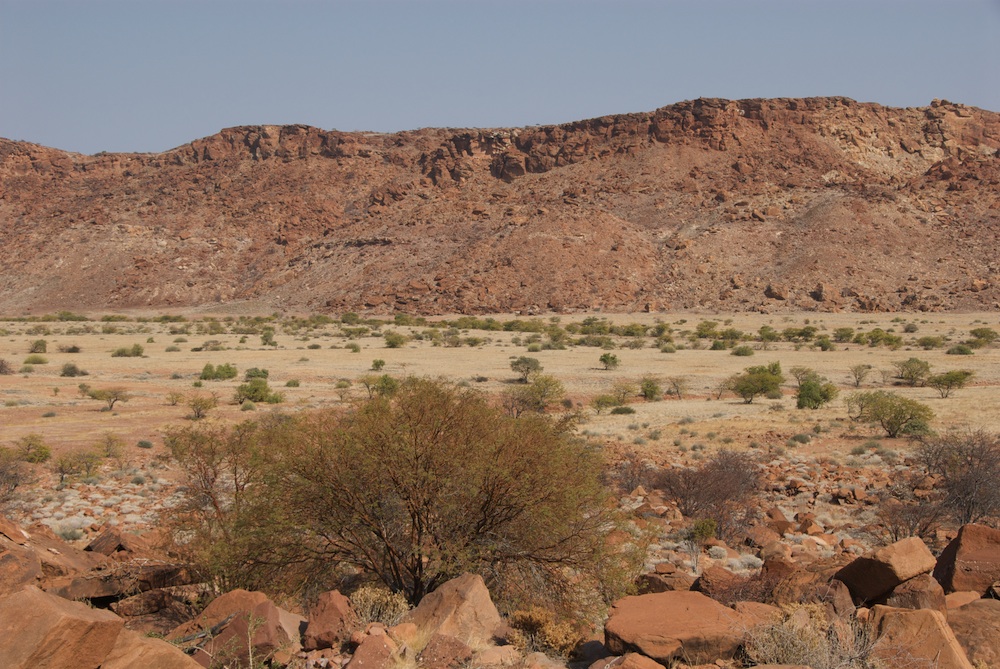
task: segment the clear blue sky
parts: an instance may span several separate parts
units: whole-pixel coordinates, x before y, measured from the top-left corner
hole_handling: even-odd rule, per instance
[[[327,129],[392,131],[425,127],[493,127],[559,123],[613,113],[647,111],[685,99],[839,95],[896,106],[922,106],[935,97],[1000,111],[1000,0],[598,0],[407,0],[285,0],[0,0],[0,136],[81,152],[166,150],[234,125],[304,123]]]

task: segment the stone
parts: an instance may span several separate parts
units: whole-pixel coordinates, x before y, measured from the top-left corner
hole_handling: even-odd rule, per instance
[[[115,527],[109,527],[101,532],[84,550],[98,553],[109,556],[117,552],[138,553],[146,553],[149,549],[148,543],[140,537],[122,531]]]
[[[392,669],[396,666],[398,647],[389,636],[383,634],[367,635],[357,647],[350,661],[346,666],[352,669]]]
[[[974,669],[972,664],[940,611],[925,609],[899,609],[876,604],[870,611],[870,618],[879,640],[873,652],[889,666],[906,666],[909,662],[926,663],[939,669]]]
[[[971,662],[989,667],[1000,667],[1000,600],[988,599],[981,599],[949,611],[948,616],[949,625]]]
[[[350,638],[351,627],[356,619],[349,599],[338,591],[334,590],[320,594],[315,606],[310,610],[308,622],[303,639],[303,647],[308,650],[337,647]]]
[[[15,544],[4,549],[0,547],[0,598],[20,591],[26,586],[35,584],[42,574],[41,562],[35,552],[30,548]]]
[[[473,653],[469,646],[455,638],[448,635],[437,633],[432,636],[417,658],[420,666],[426,669],[456,669],[468,663],[473,658]]]
[[[1000,579],[1000,530],[977,524],[969,524],[961,527],[955,539],[951,541],[938,558],[934,571],[934,575],[948,593],[965,590],[974,591],[984,595],[994,582]]]
[[[885,599],[884,604],[896,608],[919,609],[931,609],[939,611],[947,616],[947,605],[943,588],[930,574],[921,574],[900,584]]]
[[[612,653],[620,655],[630,652],[637,652],[666,666],[680,659],[692,664],[733,658],[742,642],[742,635],[746,623],[740,615],[699,592],[677,591],[626,597],[619,600],[613,605],[605,626],[605,644]]]
[[[171,644],[160,639],[150,638],[128,630],[122,630],[119,635],[113,648],[101,665],[101,669],[201,669],[201,665]]]
[[[467,573],[447,582],[423,598],[415,609],[409,612],[403,621],[413,623],[428,637],[436,633],[449,635],[473,647],[491,640],[502,621],[481,576]]]
[[[91,608],[81,603],[62,599],[31,586],[0,600],[0,654],[4,669],[33,669],[48,668],[98,669],[112,650],[123,627],[123,620],[109,611]]]
[[[837,572],[836,578],[845,583],[857,603],[863,603],[873,601],[887,594],[901,583],[920,574],[927,573],[934,569],[935,560],[930,551],[919,537],[909,537],[857,558]]]
[[[210,628],[218,624],[227,618],[236,614],[252,611],[258,605],[269,600],[267,595],[261,592],[236,589],[219,596],[215,599],[194,619],[175,628],[166,638],[172,640],[184,637]]]
[[[475,653],[472,662],[472,666],[478,667],[501,666],[511,666],[519,664],[522,660],[521,653],[513,645],[507,645],[503,646],[489,646]]]
[[[960,608],[966,605],[982,598],[980,594],[973,591],[959,591],[945,595],[946,605],[948,610]]]
[[[251,611],[242,610],[200,649],[192,655],[193,659],[203,666],[208,667],[223,661],[248,663],[251,653],[261,660],[271,659],[280,651],[290,651],[297,642],[297,638],[293,640],[282,623],[280,610],[269,600],[257,604]]]

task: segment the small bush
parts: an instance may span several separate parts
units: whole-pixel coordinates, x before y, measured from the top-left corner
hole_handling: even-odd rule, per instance
[[[45,418],[55,417],[57,414],[53,411],[49,411],[42,414],[42,417]]]
[[[361,349],[360,345],[354,342],[352,342],[345,345],[345,348],[355,353],[359,353]]]
[[[49,446],[45,444],[41,435],[32,433],[24,436],[14,442],[14,448],[17,455],[18,459],[31,463],[41,463],[45,462],[51,458],[51,450]]]
[[[29,346],[29,353],[47,353],[47,343],[45,339],[40,339],[32,342]]]
[[[381,359],[373,359],[371,366],[371,371],[381,371],[385,366],[385,360]]]
[[[59,351],[63,353],[80,353],[82,349],[77,345],[62,345],[58,347]]]
[[[946,354],[951,355],[973,355],[974,353],[973,349],[969,346],[965,344],[959,344],[949,348],[946,352]]]
[[[617,406],[612,408],[610,412],[611,414],[618,415],[632,414],[636,413],[635,409],[631,407],[627,406]]]
[[[750,346],[746,345],[738,346],[732,350],[731,355],[736,356],[741,356],[745,357],[754,355],[754,350]]]
[[[366,585],[357,589],[349,598],[359,623],[363,626],[374,622],[381,623],[387,627],[395,625],[403,618],[409,610],[409,605],[405,596],[401,593],[394,593],[383,587]]]
[[[171,346],[166,347],[165,352],[179,352],[181,349],[177,346],[173,345],[169,345]]]
[[[130,347],[122,347],[114,350],[111,355],[113,357],[142,357],[144,354],[144,349],[142,345],[138,344],[135,344]]]
[[[811,435],[804,433],[800,433],[791,437],[791,441],[802,444],[808,444],[811,440]]]
[[[47,364],[48,360],[43,355],[33,354],[26,357],[23,364],[28,365],[38,365]]]
[[[533,607],[527,610],[516,611],[509,617],[508,622],[514,633],[509,642],[525,655],[532,652],[551,653],[567,659],[576,647],[584,640],[583,636],[575,626],[567,621],[559,621],[552,610],[539,607]]]
[[[228,363],[215,366],[207,362],[198,378],[202,380],[227,380],[235,378],[238,374],[236,366]]]
[[[75,363],[65,363],[62,368],[60,376],[65,377],[71,377],[84,376],[88,375],[88,372],[79,368]]]
[[[14,369],[12,365],[8,361],[4,359],[0,359],[0,375],[10,375],[14,374]]]
[[[152,449],[154,445],[151,441],[147,440],[140,440],[136,443],[138,447],[144,449]]]
[[[249,401],[244,401],[240,406],[240,410],[245,412],[254,411],[256,410],[256,406],[253,402]]]
[[[285,387],[291,387],[295,388],[300,387],[300,381],[297,379],[290,379],[292,380],[288,380],[285,384]]]
[[[307,345],[307,349],[314,350],[319,349],[321,348],[321,344],[315,343]]]

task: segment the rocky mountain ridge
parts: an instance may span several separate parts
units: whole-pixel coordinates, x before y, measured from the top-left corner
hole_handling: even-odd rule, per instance
[[[325,131],[305,126],[236,127],[163,153],[82,155],[0,138],[0,311],[12,314],[67,310],[208,308],[213,309],[446,313],[678,310],[1000,310],[1000,114],[941,100],[927,107],[898,109],[841,98],[730,100],[700,99],[646,113],[611,116],[554,126],[481,130],[427,129],[390,134]]]

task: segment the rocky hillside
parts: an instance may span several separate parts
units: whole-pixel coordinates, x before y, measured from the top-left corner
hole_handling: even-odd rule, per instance
[[[483,130],[428,129],[394,134],[346,133],[301,126],[236,127],[164,153],[82,155],[0,139],[0,311],[11,314],[69,309],[182,308],[321,311],[364,310],[418,313],[667,309],[780,310],[973,310],[1000,307],[1000,114],[941,101],[924,108],[896,109],[839,98],[737,100],[699,99],[645,113],[605,117],[556,126]]]

